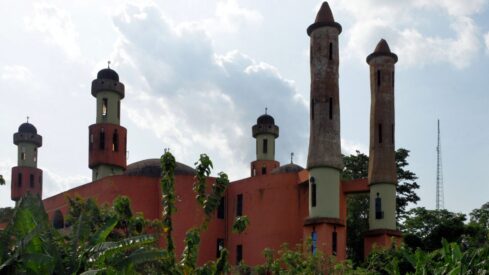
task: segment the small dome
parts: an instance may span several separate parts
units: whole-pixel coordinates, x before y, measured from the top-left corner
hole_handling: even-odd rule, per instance
[[[141,176],[154,177],[158,178],[161,177],[162,170],[161,167],[160,159],[148,159],[140,161],[128,165],[124,175],[131,176]],[[184,164],[177,162],[175,169],[175,175],[196,175],[196,170]]]
[[[267,114],[265,114],[258,117],[257,122],[257,124],[267,124],[274,125],[274,118],[271,116]]]
[[[284,165],[283,165],[271,171],[271,174],[290,173],[297,173],[303,170],[304,170],[304,168],[296,164],[292,163]]]
[[[119,77],[117,73],[113,70],[109,68],[107,68],[100,70],[97,74],[97,79],[110,79],[115,81],[119,81]]]
[[[24,133],[37,134],[37,130],[34,125],[31,124],[27,122],[22,124],[21,124],[18,129],[19,134],[20,133]]]

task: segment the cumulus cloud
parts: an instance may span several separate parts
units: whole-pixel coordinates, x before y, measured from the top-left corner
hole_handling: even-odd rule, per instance
[[[469,65],[476,57],[480,50],[482,34],[474,21],[473,16],[482,11],[487,4],[485,0],[470,0],[466,1],[448,0],[429,0],[401,1],[369,0],[367,1],[333,1],[333,9],[347,18],[352,18],[351,25],[345,29],[345,35],[347,40],[346,57],[362,60],[374,49],[377,42],[382,38],[386,38],[390,44],[392,49],[400,55],[400,66],[424,65],[428,63],[448,63],[458,68],[463,68]],[[446,20],[446,23],[436,27],[441,28],[437,33],[447,33],[447,35],[431,34],[430,29],[433,23],[429,18],[443,18],[436,21],[438,22]]]
[[[4,80],[10,80],[23,81],[27,80],[31,77],[31,73],[29,69],[23,66],[19,65],[6,65],[2,67],[0,74],[0,78]]]
[[[297,161],[304,163],[307,150],[307,107],[304,100],[299,94],[291,81],[282,77],[276,68],[271,65],[256,60],[236,50],[225,53],[217,53],[212,46],[212,42],[206,32],[198,28],[183,27],[170,22],[157,7],[152,6],[140,7],[129,5],[114,19],[114,23],[121,35],[121,39],[113,53],[114,59],[123,75],[129,77],[122,79],[127,85],[128,91],[135,87],[129,94],[135,99],[125,105],[129,119],[141,128],[151,130],[161,140],[165,147],[170,147],[180,160],[191,163],[196,157],[194,152],[209,152],[217,165],[235,177],[248,176],[248,162],[254,159],[254,141],[251,135],[251,127],[267,106],[280,128],[280,136],[277,142],[277,159],[286,161],[290,152],[295,151]]]
[[[45,198],[58,194],[61,190],[65,191],[71,189],[75,187],[91,181],[91,178],[85,176],[77,175],[65,176],[67,175],[61,175],[55,172],[48,168],[42,167],[43,171],[43,198]]]
[[[34,7],[34,14],[25,19],[26,27],[30,30],[39,32],[45,35],[45,39],[46,43],[55,45],[61,48],[70,59],[77,59],[80,55],[80,48],[78,45],[78,34],[74,26],[69,13],[51,4],[43,3],[37,3]]]

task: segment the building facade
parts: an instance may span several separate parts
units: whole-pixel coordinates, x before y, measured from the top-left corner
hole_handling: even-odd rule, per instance
[[[292,162],[284,165],[275,160],[275,143],[279,136],[279,129],[273,117],[265,111],[251,128],[252,137],[256,139],[256,159],[250,163],[250,177],[231,182],[216,214],[201,237],[199,264],[218,258],[220,248],[227,247],[232,265],[243,261],[254,266],[264,262],[262,251],[266,248],[278,249],[284,242],[293,245],[301,243],[308,239],[312,240],[311,251],[321,251],[327,255],[334,255],[340,260],[346,259],[346,219],[347,215],[346,198],[351,193],[370,193],[369,231],[365,237],[365,252],[367,256],[374,245],[385,247],[390,246],[393,240],[400,240],[401,235],[396,227],[395,212],[396,187],[394,131],[394,67],[398,57],[389,50],[386,40],[381,40],[373,52],[366,58],[370,68],[371,92],[370,157],[368,178],[343,182],[340,176],[343,166],[341,152],[339,85],[338,77],[339,63],[339,36],[342,30],[341,25],[335,21],[328,3],[323,2],[314,23],[309,26],[311,86],[310,101],[310,129],[309,150],[306,169]],[[125,94],[124,84],[119,81],[119,76],[113,69],[107,68],[100,71],[92,84],[91,94],[96,98],[96,122],[89,127],[88,152],[93,181],[42,200],[49,216],[56,228],[64,228],[64,218],[68,210],[67,196],[93,197],[99,203],[111,203],[119,195],[130,197],[134,212],[141,212],[148,219],[162,219],[160,178],[161,170],[159,159],[147,159],[127,165],[126,160],[127,130],[121,124],[121,102]],[[19,146],[19,164],[12,169],[12,199],[17,200],[27,192],[42,195],[42,171],[37,168],[37,148],[42,145],[42,139],[32,124],[22,124],[14,137],[14,143]],[[186,231],[201,222],[204,216],[195,198],[193,187],[195,169],[178,162],[175,172],[175,186],[178,199],[176,203],[177,211],[173,218],[176,252],[181,254]],[[232,233],[232,225],[236,217],[246,215],[251,223],[243,234]],[[209,177],[208,184],[212,183],[214,179]]]

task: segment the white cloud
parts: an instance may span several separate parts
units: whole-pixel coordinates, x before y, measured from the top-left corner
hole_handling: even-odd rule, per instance
[[[180,161],[191,163],[196,159],[195,152],[208,152],[219,168],[228,172],[233,178],[247,176],[248,172],[248,162],[254,159],[255,145],[251,133],[251,126],[256,123],[256,118],[264,112],[264,108],[268,107],[280,128],[280,137],[277,142],[277,159],[286,161],[290,152],[296,152],[296,160],[305,162],[305,156],[299,152],[307,152],[307,110],[305,102],[298,94],[292,82],[283,78],[275,67],[258,61],[236,50],[223,54],[216,53],[208,36],[203,30],[174,26],[155,6],[137,7],[128,5],[120,15],[114,18],[114,22],[122,37],[114,51],[115,62],[120,64],[116,69],[129,78],[120,79],[127,84],[128,89],[139,86],[139,90],[130,92],[134,100],[125,105],[130,120],[142,129],[151,131],[160,139],[164,147],[170,147]]]
[[[484,39],[487,52],[489,52],[489,32],[488,32],[484,35]]]
[[[23,66],[19,65],[6,65],[2,67],[0,75],[0,78],[6,80],[10,80],[23,81],[28,80],[31,76],[32,75],[29,69]]]
[[[52,171],[53,170],[43,167],[42,166],[43,172],[43,198],[45,198],[58,194],[61,190],[65,191],[81,185],[91,181],[91,178],[85,176],[77,175],[71,176],[61,175]]]
[[[369,153],[367,146],[364,146],[366,145],[360,143],[356,143],[346,140],[342,138],[341,140],[341,144],[342,154],[347,155],[356,155],[356,151],[359,151],[364,154],[368,155]]]
[[[36,3],[34,14],[25,19],[26,26],[29,30],[41,32],[46,36],[45,39],[46,43],[55,45],[61,48],[70,59],[75,59],[80,57],[80,48],[78,44],[78,34],[75,29],[69,13],[53,5],[45,3]]]
[[[480,50],[481,32],[473,20],[473,16],[482,11],[487,4],[485,0],[471,0],[465,1],[447,0],[388,1],[384,0],[370,0],[366,1],[332,1],[332,10],[351,20],[351,26],[345,29],[346,42],[347,46],[345,53],[346,58],[362,60],[373,50],[380,38],[386,38],[390,45],[392,50],[398,53],[401,66],[414,66],[437,63],[448,63],[458,68],[463,68],[469,65],[476,57]],[[430,17],[442,18],[448,22],[437,27],[437,33],[448,33],[448,35],[431,34],[429,31],[435,21],[430,21]]]

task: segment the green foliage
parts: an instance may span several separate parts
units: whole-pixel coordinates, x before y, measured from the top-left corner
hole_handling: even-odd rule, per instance
[[[240,216],[236,217],[234,222],[232,226],[232,230],[235,234],[236,233],[240,234],[244,232],[249,224],[249,220],[247,216]]]
[[[5,181],[2,175],[0,175],[0,185],[5,185]]]
[[[14,209],[10,207],[6,207],[4,208],[0,208],[0,223],[5,223],[9,222],[13,215],[14,211]]]

